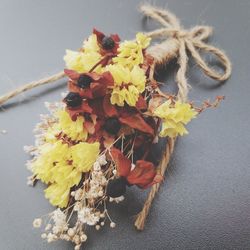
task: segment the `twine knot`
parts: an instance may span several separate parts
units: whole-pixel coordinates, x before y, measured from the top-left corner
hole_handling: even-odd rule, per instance
[[[149,17],[155,20],[163,26],[163,28],[160,28],[146,34],[153,38],[171,39],[170,42],[175,43],[177,50],[176,56],[178,60],[179,65],[179,69],[176,76],[176,80],[179,88],[180,93],[178,95],[179,98],[184,101],[186,100],[188,91],[188,85],[186,77],[187,66],[188,60],[187,52],[189,52],[191,56],[199,67],[200,67],[207,76],[220,82],[228,79],[231,73],[231,65],[230,61],[226,55],[223,51],[213,46],[206,43],[206,41],[212,33],[212,28],[208,26],[196,26],[190,29],[191,30],[186,30],[181,26],[179,21],[176,16],[169,11],[153,7],[149,5],[142,5],[141,10],[144,15]],[[217,57],[221,64],[224,69],[224,72],[219,72],[212,68],[212,66],[208,65],[202,57],[200,52],[206,52],[212,54]],[[158,59],[160,57],[161,62],[164,62],[164,54],[158,54]],[[164,45],[169,45],[169,41],[168,43],[162,42],[162,51],[164,50]],[[158,52],[161,45],[158,45]]]
[[[172,37],[178,39],[183,39],[188,38],[189,34],[189,32],[185,30],[175,30],[169,31],[171,30],[167,29],[167,32],[172,33]],[[166,30],[165,31],[166,33]]]

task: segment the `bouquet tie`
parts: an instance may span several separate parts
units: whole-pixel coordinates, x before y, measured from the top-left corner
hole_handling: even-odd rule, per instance
[[[26,164],[33,174],[28,181],[32,186],[38,179],[49,185],[45,192],[45,197],[49,199],[52,205],[60,207],[48,215],[55,225],[48,224],[42,237],[50,242],[60,239],[75,242],[75,249],[79,250],[82,243],[86,241],[87,237],[84,232],[86,225],[95,226],[98,231],[104,224],[105,220],[109,218],[111,227],[115,226],[108,213],[106,203],[114,201],[118,203],[123,200],[126,187],[134,185],[142,189],[152,187],[141,211],[136,217],[134,225],[139,230],[143,230],[152,203],[158,191],[172,154],[177,137],[188,133],[184,126],[206,108],[215,107],[224,97],[219,95],[214,103],[204,101],[202,108],[195,107],[193,103],[187,101],[189,86],[186,76],[189,56],[201,68],[205,75],[220,82],[224,81],[229,78],[232,70],[230,61],[223,51],[205,42],[212,33],[212,28],[208,26],[196,26],[188,30],[184,29],[175,15],[168,11],[148,5],[143,5],[139,8],[144,15],[158,22],[163,27],[147,33],[137,33],[135,41],[125,41],[121,44],[118,34],[107,36],[101,32],[94,29],[92,34],[78,51],[67,50],[65,58],[66,69],[49,77],[28,83],[0,97],[0,105],[19,94],[33,88],[56,81],[67,76],[69,93],[65,97],[61,103],[47,104],[51,114],[41,116],[42,122],[36,125],[37,139],[35,146],[26,147],[26,151],[35,157]],[[162,92],[153,76],[157,68],[168,63],[177,58],[178,68],[176,75],[177,95]],[[158,142],[158,136],[168,138],[160,162],[156,168],[148,153],[152,145]],[[213,69],[201,56],[201,52],[210,53],[218,59],[224,71],[220,72]],[[73,213],[77,213],[77,221],[74,227],[70,228],[70,220]],[[33,222],[34,227],[40,227],[43,221],[39,218]],[[148,47],[151,39],[161,40],[161,42]],[[136,153],[141,156],[135,160]]]
[[[184,30],[181,26],[179,21],[175,15],[169,11],[157,8],[148,5],[144,5],[140,7],[143,14],[155,20],[165,27],[148,33],[146,34],[153,38],[159,38],[168,39],[161,43],[152,46],[146,51],[155,58],[155,64],[162,65],[167,63],[172,59],[177,58],[179,66],[176,76],[176,80],[178,88],[178,92],[177,96],[180,101],[186,101],[188,94],[188,85],[186,75],[188,60],[187,52],[190,52],[190,54],[195,61],[207,76],[220,82],[228,79],[231,73],[231,62],[223,51],[211,45],[206,44],[204,40],[208,39],[212,32],[212,28],[208,26],[196,26],[189,30]],[[146,200],[142,210],[137,216],[135,223],[135,227],[139,230],[143,230],[148,213],[153,200],[160,187],[160,183],[156,183],[151,189]],[[176,138],[169,138],[158,167],[160,174],[164,175],[168,165],[171,155],[173,151]],[[216,71],[206,63],[199,53],[199,51],[209,52],[217,56],[224,69],[224,72],[220,73]]]

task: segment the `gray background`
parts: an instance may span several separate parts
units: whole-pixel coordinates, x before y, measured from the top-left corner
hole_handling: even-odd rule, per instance
[[[244,0],[169,0],[167,1],[152,1],[159,6],[168,7],[182,20],[186,28],[196,24],[207,24],[215,27],[215,34],[209,42],[226,50],[233,63],[233,73],[231,78],[226,84],[216,87],[216,83],[205,77],[194,63],[190,63],[188,77],[192,87],[190,98],[198,102],[208,98],[213,98],[217,95],[226,95],[226,99],[218,109],[206,111],[189,125],[189,135],[179,139],[165,181],[153,206],[144,232],[138,233],[133,226],[133,216],[140,210],[146,194],[135,188],[129,190],[125,202],[111,209],[111,214],[118,226],[114,229],[107,228],[98,232],[90,230],[86,249],[235,249],[250,249],[250,133],[249,129],[250,119],[249,103],[250,83],[249,71],[250,67],[249,53],[250,39],[250,0]],[[136,9],[140,1],[125,0],[96,1],[68,1],[30,0],[20,1],[0,0],[0,90],[1,94],[26,82],[60,71],[64,66],[62,58],[66,48],[77,49],[81,44],[82,39],[88,36],[93,26],[108,33],[117,31],[123,39],[132,38],[137,31],[156,27],[150,24],[146,27]],[[60,99],[60,92],[64,91],[65,80],[48,87],[43,87],[29,92],[12,100],[0,110],[0,129],[6,129],[8,134],[0,135],[0,249],[6,250],[23,249],[72,249],[71,245],[65,242],[47,245],[40,237],[40,231],[32,228],[32,219],[48,212],[52,209],[43,195],[43,186],[39,184],[34,188],[26,187],[26,178],[29,174],[24,165],[28,157],[23,151],[23,145],[32,144],[34,139],[31,131],[39,119],[39,114],[46,112],[43,102]],[[172,77],[175,67],[170,65],[166,69],[168,73],[167,79],[169,84],[173,84]]]

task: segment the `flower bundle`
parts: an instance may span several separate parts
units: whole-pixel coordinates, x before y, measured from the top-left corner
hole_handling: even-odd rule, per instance
[[[123,201],[127,189],[131,186],[136,186],[143,191],[150,187],[150,191],[141,212],[137,216],[135,225],[138,230],[142,230],[152,202],[163,180],[163,176],[174,148],[176,138],[188,133],[186,125],[206,108],[215,107],[224,97],[219,95],[213,103],[205,101],[201,107],[196,107],[193,103],[188,101],[188,85],[186,76],[188,56],[192,56],[194,60],[207,76],[220,82],[229,78],[231,73],[231,64],[225,53],[214,46],[206,44],[205,40],[213,33],[211,27],[205,26],[196,26],[188,30],[183,29],[177,17],[169,11],[142,4],[141,9],[142,13],[160,23],[164,27],[145,34],[139,32],[134,40],[121,42],[117,34],[107,35],[95,29],[78,51],[66,50],[65,60],[66,70],[50,77],[26,84],[0,97],[0,105],[22,92],[47,83],[51,83],[66,76],[68,80],[68,92],[64,94],[62,101],[53,103],[45,103],[50,113],[41,116],[41,122],[36,125],[35,130],[36,137],[35,146],[26,146],[25,150],[33,157],[27,163],[28,169],[32,172],[32,176],[28,177],[28,185],[34,185],[38,180],[46,184],[45,196],[56,209],[47,215],[48,219],[40,218],[34,219],[33,226],[39,228],[44,225],[43,238],[50,242],[62,239],[74,243],[76,250],[80,249],[82,245],[87,239],[86,226],[93,226],[98,230],[108,223],[112,229],[115,225],[107,208],[107,203],[112,202],[117,203]],[[155,67],[168,63],[172,58],[177,58],[179,68],[176,75],[176,83],[179,91],[175,94],[164,92],[159,88],[161,84],[154,79]],[[201,57],[200,51],[211,53],[217,57],[224,68],[224,72],[217,72]],[[159,142],[159,137],[168,138],[160,160],[155,160],[151,155],[152,148]],[[159,44],[150,45],[151,38],[164,39]]]
[[[27,163],[33,174],[29,179],[29,184],[33,184],[37,179],[48,185],[45,191],[45,196],[57,209],[49,215],[50,221],[42,235],[49,242],[60,239],[74,242],[77,250],[87,238],[84,229],[85,225],[95,226],[97,230],[109,219],[111,228],[115,226],[108,213],[106,203],[112,201],[119,202],[123,200],[126,188],[135,185],[143,190],[162,181],[163,176],[158,173],[149,153],[153,145],[158,142],[158,137],[174,137],[187,134],[185,125],[198,115],[199,110],[190,103],[178,101],[174,95],[162,93],[157,82],[153,77],[152,68],[154,59],[145,52],[150,43],[150,38],[142,33],[138,33],[135,40],[121,42],[117,34],[108,36],[94,29],[93,33],[84,42],[82,48],[78,51],[67,50],[64,58],[66,65],[65,73],[68,77],[68,92],[61,103],[47,104],[50,114],[42,117],[42,121],[36,127],[37,139],[35,147],[28,148],[34,157]],[[73,214],[76,214],[76,222],[71,226],[69,222]],[[33,222],[35,227],[39,227],[42,219],[37,219]]]

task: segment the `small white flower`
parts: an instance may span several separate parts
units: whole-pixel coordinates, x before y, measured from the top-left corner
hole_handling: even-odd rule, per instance
[[[68,236],[73,237],[74,236],[76,232],[75,233],[75,229],[71,228],[69,228],[67,232]]]
[[[51,224],[47,224],[45,228],[45,231],[47,231],[51,229],[52,225]]]
[[[81,200],[83,198],[83,194],[84,194],[82,189],[79,189],[75,191],[75,195],[74,196],[75,200]]]
[[[99,162],[98,161],[94,163],[93,166],[94,171],[99,171],[101,168],[101,166]]]
[[[69,241],[70,241],[70,237],[66,234],[64,234],[63,237],[64,240]]]
[[[97,161],[98,161],[101,166],[108,164],[107,163],[105,154],[103,154],[99,156]]]
[[[29,186],[33,186],[34,185],[34,181],[33,176],[29,176],[28,178],[27,176],[27,185]]]
[[[122,196],[114,198],[112,199],[117,203],[121,202],[125,199],[123,195]]]
[[[75,250],[80,250],[81,246],[80,244],[79,244],[75,246],[74,249]]]
[[[80,239],[79,235],[75,235],[73,238],[73,242],[78,245],[79,243],[80,245]]]
[[[36,218],[33,222],[33,227],[36,228],[40,228],[42,223],[42,219],[40,218]]]
[[[94,213],[92,208],[85,207],[83,208],[79,211],[78,212],[78,220],[79,218],[80,222],[85,223],[92,226],[96,224],[100,219],[100,216],[96,216],[98,215]]]
[[[41,236],[42,239],[46,239],[47,238],[47,234],[45,233],[44,232]]]
[[[81,203],[80,202],[76,202],[74,206],[74,211],[79,211],[81,208]]]
[[[102,176],[100,184],[103,186],[107,185],[107,181],[108,182],[105,176]]]
[[[87,235],[85,234],[81,235],[80,238],[81,242],[85,242],[87,239]]]
[[[47,236],[47,239],[48,243],[55,241],[57,239],[56,235],[55,235],[51,233],[50,232]]]
[[[113,222],[111,222],[110,225],[111,228],[113,228],[117,225]]]
[[[23,147],[23,149],[25,153],[29,153],[33,151],[35,148],[36,147],[29,145],[27,145]]]
[[[68,226],[66,220],[66,216],[59,208],[57,209],[53,212],[52,219],[54,220],[55,226],[53,227],[53,231],[57,232],[61,232],[67,230],[68,228]]]

